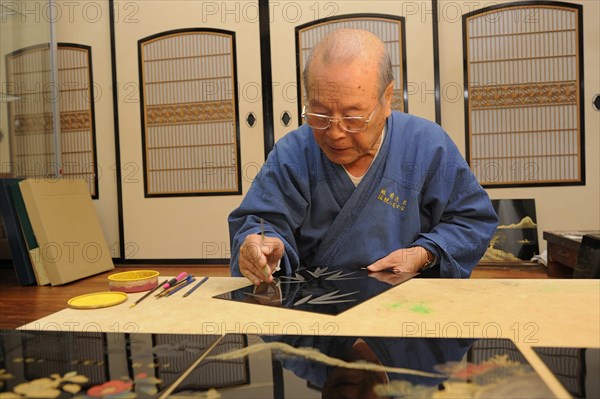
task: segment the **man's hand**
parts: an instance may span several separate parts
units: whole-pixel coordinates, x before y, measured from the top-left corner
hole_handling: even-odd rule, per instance
[[[272,274],[284,253],[284,244],[278,237],[263,237],[259,234],[251,234],[246,237],[240,249],[239,264],[240,272],[254,284],[258,286],[263,282],[271,283],[273,281]]]
[[[385,257],[380,259],[367,267],[368,270],[374,272],[389,269],[393,269],[394,272],[418,272],[434,256],[425,249],[425,248],[418,246],[413,247],[396,250]]]
[[[409,273],[408,277],[403,273],[397,273],[385,271],[381,271],[379,272],[370,272],[368,275],[369,278],[373,278],[381,282],[386,283],[393,286],[403,283],[408,279],[414,275]]]

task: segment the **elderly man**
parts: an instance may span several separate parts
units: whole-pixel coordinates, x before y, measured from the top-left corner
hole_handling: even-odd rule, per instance
[[[375,35],[363,30],[342,29],[331,33],[314,47],[304,70],[306,105],[303,111],[304,124],[278,141],[241,204],[229,217],[232,256],[231,271],[233,276],[243,275],[256,285],[272,281],[273,272],[290,274],[300,267],[327,267],[348,270],[366,267],[371,271],[390,270],[404,272],[415,272],[430,269],[428,273],[443,277],[468,277],[487,247],[497,225],[497,217],[485,192],[470,171],[468,166],[449,136],[436,124],[419,118],[391,110],[393,83],[391,63],[383,44]]]

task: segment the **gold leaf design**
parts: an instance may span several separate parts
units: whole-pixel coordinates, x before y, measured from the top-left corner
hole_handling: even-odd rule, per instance
[[[91,120],[90,115],[88,111],[74,111],[70,112],[60,112],[60,121],[61,131],[68,131],[91,130]]]
[[[150,106],[146,107],[146,118],[148,126],[152,125],[171,124],[201,122],[220,121],[229,120],[233,121],[234,117],[233,101],[219,101],[217,102],[189,103],[181,104],[174,104]]]
[[[474,109],[496,108],[510,106],[561,104],[576,103],[578,90],[575,82],[560,82],[558,83],[535,83],[497,86],[473,86],[469,91],[470,106]]]

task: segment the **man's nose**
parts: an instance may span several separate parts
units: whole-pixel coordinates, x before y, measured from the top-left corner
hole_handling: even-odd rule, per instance
[[[336,138],[341,138],[346,136],[347,132],[341,128],[341,125],[339,120],[332,119],[330,122],[330,125],[326,132],[328,136],[335,139]]]

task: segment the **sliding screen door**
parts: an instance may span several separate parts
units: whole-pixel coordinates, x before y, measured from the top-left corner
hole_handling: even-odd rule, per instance
[[[248,96],[247,89],[260,81],[260,52],[257,2],[237,2],[229,8],[230,3],[183,1],[137,1],[133,14],[121,14],[136,22],[115,21],[117,71],[119,86],[119,124],[123,202],[123,221],[126,259],[229,259],[228,215],[240,202],[252,180],[246,176],[258,168],[263,159],[262,103]]]

